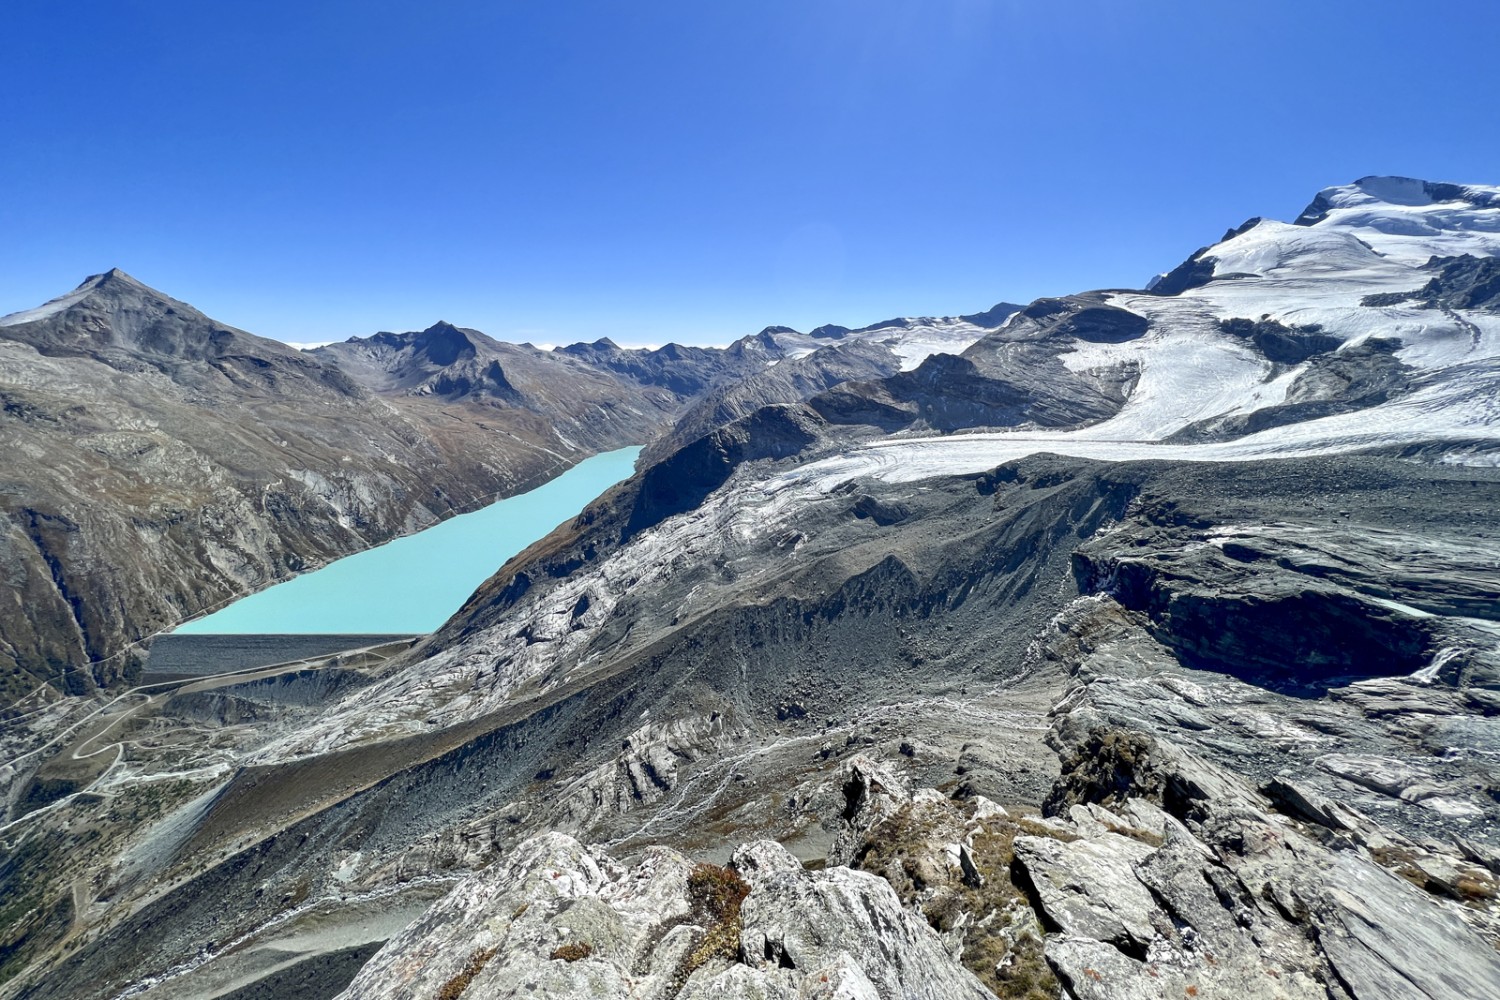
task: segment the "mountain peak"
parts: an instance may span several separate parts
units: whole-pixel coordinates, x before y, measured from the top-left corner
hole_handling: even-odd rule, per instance
[[[1015,313],[1025,307],[1018,304],[1003,301],[996,304],[989,309],[979,313],[964,315],[960,317],[964,321],[987,329],[996,328],[1002,325]]]
[[[14,313],[0,317],[0,326],[14,326],[43,320],[55,316],[88,299],[98,290],[131,290],[148,293],[162,299],[168,298],[143,284],[119,268],[115,267],[103,272],[89,276],[70,292],[55,298],[35,308]]]
[[[118,267],[112,267],[106,271],[89,277],[79,285],[77,290],[111,287],[126,287],[151,292],[157,295],[162,295]]]
[[[1475,208],[1500,208],[1500,187],[1436,182],[1396,175],[1368,175],[1349,184],[1323,188],[1295,221],[1296,225],[1309,226],[1321,222],[1335,209],[1387,206],[1409,208],[1451,203],[1466,204]]]
[[[477,350],[476,344],[466,331],[446,321],[440,320],[411,339],[413,347],[437,365],[444,366],[450,365],[461,359],[475,357]]]

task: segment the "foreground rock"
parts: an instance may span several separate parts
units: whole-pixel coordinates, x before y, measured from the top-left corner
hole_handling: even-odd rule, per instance
[[[630,869],[564,835],[549,834],[529,839],[496,865],[469,879],[378,952],[342,995],[347,1000],[452,1000],[460,996],[481,1000],[520,997],[643,999],[734,997],[794,1000],[801,998],[956,1000],[987,997],[985,989],[946,953],[936,933],[903,907],[888,883],[874,876],[841,868],[811,873],[781,847],[767,841],[739,848],[728,868],[694,863],[669,848],[652,849]]]
[[[1050,740],[1064,758],[1064,773],[1046,807],[1080,837],[1067,843],[1029,839],[1016,842],[1017,874],[1028,883],[1048,935],[1045,953],[1071,995],[1080,998],[1214,996],[1259,997],[1459,998],[1500,995],[1499,881],[1479,860],[1486,853],[1461,837],[1435,838],[1448,818],[1422,807],[1404,761],[1385,756],[1383,769],[1366,760],[1359,782],[1384,786],[1383,823],[1348,805],[1348,793],[1333,783],[1317,740],[1296,738],[1304,727],[1343,733],[1350,749],[1365,743],[1405,752],[1401,713],[1367,715],[1344,698],[1315,702],[1271,694],[1226,677],[1194,679],[1144,633],[1147,624],[1107,598],[1083,599],[1059,619],[1048,655],[1058,657],[1074,675],[1073,687],[1056,709]],[[1276,777],[1259,780],[1262,756],[1235,743],[1253,730],[1287,745],[1275,754]],[[1468,835],[1486,837],[1485,805],[1456,796],[1449,812],[1468,818]],[[1412,683],[1407,697],[1427,703],[1430,718],[1456,695]],[[1161,844],[1147,851],[1112,832],[1128,826],[1141,826]],[[1400,691],[1396,681],[1377,681],[1383,690]]]
[[[1074,756],[1074,772],[1064,775],[1057,815],[1046,818],[1015,815],[983,799],[951,801],[930,790],[908,793],[878,764],[854,762],[847,783],[859,805],[850,818],[856,864],[881,873],[999,997],[1061,995],[1078,1000],[1202,997],[1454,1000],[1500,994],[1496,900],[1500,884],[1489,870],[1433,843],[1420,845],[1345,809],[1334,828],[1285,813],[1232,774],[1145,733],[1118,732],[1102,746],[1096,729],[1081,733],[1094,749]],[[1066,741],[1090,709],[1065,707],[1056,717],[1058,739]],[[1032,957],[1037,939],[1056,980],[1037,975]],[[1442,884],[1420,877],[1426,871],[1448,873]],[[1097,780],[1124,773],[1124,783]],[[1133,746],[1128,763],[1119,747]]]

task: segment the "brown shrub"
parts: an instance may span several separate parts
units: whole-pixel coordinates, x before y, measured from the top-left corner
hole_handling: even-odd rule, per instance
[[[572,942],[558,947],[549,957],[553,960],[561,960],[572,963],[589,957],[593,951],[591,944],[587,942]]]
[[[437,994],[436,1000],[458,1000],[472,981],[497,952],[497,948],[477,950],[472,954],[462,970],[444,984]]]
[[[716,957],[733,960],[738,953],[741,924],[740,912],[742,903],[750,891],[749,885],[732,869],[701,862],[688,875],[688,892],[695,920],[707,929],[705,937],[685,962],[679,976],[682,982],[697,969]]]

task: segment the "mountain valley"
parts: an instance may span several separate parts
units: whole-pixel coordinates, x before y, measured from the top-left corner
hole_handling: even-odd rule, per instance
[[[22,998],[680,998],[1429,998],[1500,997],[1500,291],[1500,189],[1373,176],[1320,192],[1294,224],[1252,219],[1139,290],[1097,290],[974,314],[800,332],[774,326],[725,348],[622,349],[608,340],[545,352],[446,324],[299,352],[223,326],[113,270],[44,308],[3,319],[8,599],[0,617],[0,669],[10,669],[0,782],[0,996]],[[186,682],[137,687],[132,644],[237,594],[542,480],[592,452],[645,443],[636,474],[505,564],[434,634]]]

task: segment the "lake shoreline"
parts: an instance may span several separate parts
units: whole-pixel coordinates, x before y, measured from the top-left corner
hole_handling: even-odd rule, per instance
[[[423,635],[437,630],[506,561],[574,516],[606,490],[632,475],[640,446],[593,455],[532,490],[438,522],[425,529],[328,564],[235,601],[224,608],[184,624],[157,639],[234,635],[238,636]]]

